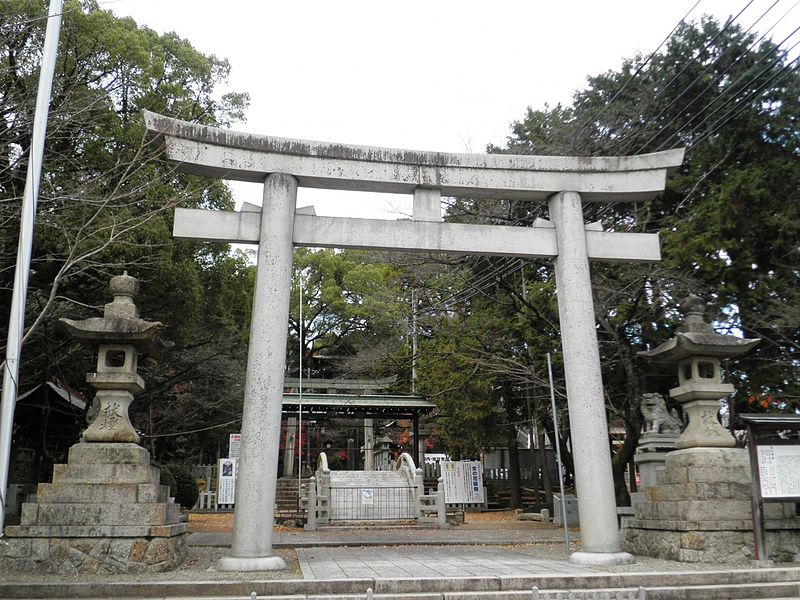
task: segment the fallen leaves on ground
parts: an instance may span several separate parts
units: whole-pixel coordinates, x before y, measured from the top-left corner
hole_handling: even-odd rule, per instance
[[[228,512],[206,513],[201,513],[193,512],[189,514],[189,529],[193,532],[228,532],[232,531],[233,513]],[[465,515],[466,523],[477,523],[513,521],[516,519],[514,510],[505,510],[503,511],[479,512],[467,512]],[[291,528],[278,525],[273,528],[277,531],[286,530],[291,530]]]

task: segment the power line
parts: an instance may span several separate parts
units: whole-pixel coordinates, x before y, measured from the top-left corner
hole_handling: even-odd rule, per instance
[[[784,59],[785,55],[792,51],[800,42],[798,41],[782,54],[776,58],[754,76],[747,80],[736,93],[730,92],[740,82],[755,68],[760,65],[762,61],[757,62],[735,81],[730,84],[723,93],[718,95],[702,110],[690,119],[684,127],[691,125],[694,121],[727,94],[727,99],[718,106],[708,115],[702,119],[687,133],[683,130],[676,132],[661,144],[657,149],[661,150],[667,147],[671,140],[676,139],[672,146],[673,147],[682,141],[681,137],[690,139],[689,143],[690,147],[709,137],[705,135],[697,140],[691,140],[691,136],[707,123],[712,117],[732,103],[745,102],[764,90],[769,83],[775,80],[775,74],[765,83],[760,85],[757,89],[747,94],[743,99],[737,94],[757,82],[760,78]],[[713,123],[711,127],[726,117],[736,108],[732,108],[722,115],[718,120]],[[798,26],[784,41],[795,34],[800,28]],[[770,55],[780,47],[776,46],[767,54]],[[787,67],[783,67],[776,75],[784,72]],[[786,65],[791,66],[791,62]]]
[[[697,140],[692,142],[693,146],[705,140],[716,132],[746,109],[749,101],[768,87],[793,71],[800,65],[800,56],[793,59],[767,81],[741,101],[738,107],[729,111],[714,123],[712,125],[707,133]],[[795,48],[800,42],[794,44],[790,50]]]
[[[674,147],[674,143],[670,146],[671,141],[680,142],[681,133],[689,137],[708,120],[731,103],[737,100],[737,94],[744,90],[777,64],[783,60],[785,55],[797,46],[797,42],[773,60],[763,69],[753,77],[743,81],[754,71],[766,61],[772,55],[780,50],[782,45],[800,30],[800,26],[791,32],[788,36],[758,60],[736,79],[728,84],[722,92],[714,96],[708,104],[699,111],[691,116],[681,129],[675,132],[657,147],[657,151],[670,147]],[[640,147],[640,150],[653,141],[661,132],[678,118],[677,114],[658,132]],[[689,105],[690,106],[715,84],[716,80],[708,85]],[[686,135],[684,129],[699,120],[696,124]],[[710,114],[704,115],[717,104]],[[719,75],[719,80],[727,71]]]
[[[726,31],[732,26],[734,22],[752,2],[746,5],[733,19],[728,19],[724,27],[720,29],[714,37],[708,41],[701,51],[674,76],[665,86],[661,87],[653,97],[654,99],[664,94],[669,87],[692,65],[696,63],[702,53],[706,50]],[[655,122],[690,90],[693,86],[701,81],[711,68],[717,65],[729,53],[736,47],[732,44],[724,50],[713,62],[705,67],[702,72],[697,75],[692,82],[685,86],[683,90],[666,105],[650,122]],[[771,6],[765,11],[739,36],[738,40],[743,40],[748,34],[781,0],[775,0]],[[736,64],[743,58],[743,54],[716,77],[714,81],[708,84],[704,90],[691,102],[689,106],[716,82]],[[641,145],[633,154],[640,153],[656,137],[667,127],[669,123],[661,128],[647,141]],[[617,152],[623,155],[627,153],[635,140],[633,132],[625,137],[630,140]],[[748,52],[767,34],[765,33],[748,48]],[[772,26],[771,30],[781,21],[783,17]]]
[[[227,422],[210,426],[196,429],[173,433],[155,434],[147,434],[139,433],[140,437],[149,439],[169,437],[174,437],[207,431],[228,426],[242,421],[242,416]]]
[[[650,54],[646,60],[639,65],[635,71],[614,94],[611,99],[602,106],[586,123],[577,137],[581,137],[598,117],[606,111],[636,77],[640,74],[646,65],[655,57],[658,52],[667,42],[699,4],[703,0],[697,0],[695,3],[679,22],[674,27],[654,51]]]

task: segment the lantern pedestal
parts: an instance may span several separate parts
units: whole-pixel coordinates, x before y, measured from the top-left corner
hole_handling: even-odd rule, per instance
[[[7,569],[45,572],[69,575],[88,573],[134,573],[171,570],[178,567],[186,554],[187,524],[181,515],[179,506],[170,501],[168,486],[159,484],[160,471],[151,465],[149,453],[139,445],[128,443],[78,443],[69,450],[68,464],[54,465],[53,482],[38,485],[36,502],[22,505],[21,525],[5,527],[7,546],[0,546],[0,565]]]

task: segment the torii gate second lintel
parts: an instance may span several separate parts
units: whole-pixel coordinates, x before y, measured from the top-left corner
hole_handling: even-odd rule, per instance
[[[243,418],[242,443],[231,555],[219,561],[221,570],[259,570],[283,568],[283,560],[273,555],[271,541],[285,356],[285,329],[288,313],[293,245],[450,252],[527,257],[554,257],[580,522],[582,551],[573,553],[571,561],[583,564],[615,564],[633,562],[631,555],[621,552],[588,260],[657,261],[660,257],[657,234],[607,233],[583,222],[582,200],[615,202],[649,199],[663,190],[668,170],[681,165],[683,149],[632,157],[552,157],[437,153],[354,146],[251,135],[193,124],[146,112],[147,129],[164,143],[168,157],[179,162],[180,169],[205,176],[265,183],[261,212],[176,210],[174,234],[178,237],[259,244]],[[386,221],[323,217],[296,213],[297,186],[414,193],[414,221]],[[526,228],[441,223],[441,194],[477,198],[499,197],[549,201],[551,220]]]

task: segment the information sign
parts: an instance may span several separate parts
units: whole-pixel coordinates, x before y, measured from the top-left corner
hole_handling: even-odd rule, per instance
[[[235,504],[235,486],[237,465],[238,459],[234,458],[219,459],[218,468],[217,505]]]
[[[240,455],[241,439],[241,433],[232,433],[229,437],[229,447],[228,458],[234,458],[238,459]]]
[[[800,446],[786,445],[757,445],[758,466],[762,498],[766,499],[773,498],[791,498],[800,497]]]
[[[446,461],[441,463],[446,503],[454,503],[467,504],[484,502],[484,492],[482,478],[482,465],[480,461],[462,461],[458,462]]]

